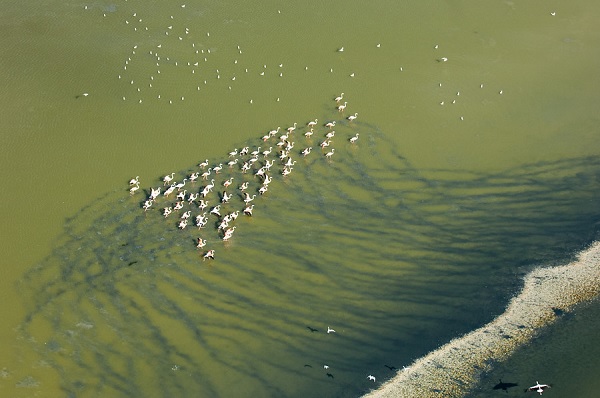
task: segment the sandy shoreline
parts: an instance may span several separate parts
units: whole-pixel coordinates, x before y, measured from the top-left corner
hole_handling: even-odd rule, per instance
[[[511,300],[504,313],[486,325],[450,342],[416,361],[409,367],[399,371],[395,377],[364,397],[461,397],[473,387],[481,373],[489,368],[490,361],[503,360],[533,337],[538,329],[554,322],[557,318],[556,311],[569,311],[574,305],[596,297],[600,292],[600,242],[596,242],[579,254],[577,260],[563,266],[535,269],[524,278],[524,286],[520,294]]]

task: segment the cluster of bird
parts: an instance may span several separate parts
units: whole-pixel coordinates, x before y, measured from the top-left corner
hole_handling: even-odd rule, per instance
[[[309,156],[312,150],[313,136],[318,124],[318,118],[307,123],[302,141],[304,146],[302,150],[294,150],[296,143],[294,137],[298,127],[297,123],[282,131],[280,127],[270,131],[262,137],[263,145],[252,149],[248,146],[231,151],[228,155],[228,160],[211,166],[208,158],[198,165],[199,169],[194,170],[179,182],[175,180],[175,172],[162,177],[163,185],[146,191],[147,195],[141,206],[146,213],[160,203],[162,215],[166,219],[178,215],[177,227],[182,230],[187,228],[191,220],[195,220],[195,226],[202,231],[208,224],[212,216],[216,217],[215,226],[221,241],[226,242],[232,238],[237,226],[232,225],[241,213],[249,217],[253,216],[255,198],[266,194],[273,179],[273,167],[277,164],[277,173],[286,179],[292,172],[296,163],[295,155]],[[331,163],[335,150],[331,146],[335,133],[333,129],[337,122],[333,120],[324,124],[324,137],[319,144],[323,157]],[[130,195],[134,195],[140,190],[139,175],[130,180]],[[338,113],[343,114],[348,103],[340,104],[343,98],[343,93],[334,99]],[[207,239],[198,236],[196,247],[203,250],[208,244]],[[215,259],[215,250],[211,248],[205,251],[202,257],[206,259]],[[359,132],[347,140],[354,145],[359,137]],[[355,113],[345,118],[351,124],[359,114]],[[232,190],[236,177],[241,181],[234,194]],[[236,199],[243,201],[243,207],[231,210],[236,204]],[[200,188],[195,185],[198,181],[204,182]],[[172,194],[176,200],[172,204]],[[216,194],[211,192],[219,190]],[[230,175],[224,175],[228,171]]]

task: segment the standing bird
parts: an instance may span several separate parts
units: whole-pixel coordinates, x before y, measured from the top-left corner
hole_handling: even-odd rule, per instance
[[[296,129],[297,125],[296,121],[295,123],[294,121],[294,125],[290,127],[287,128],[288,134],[290,134]]]
[[[139,176],[136,176],[136,177],[130,180],[129,183],[131,185],[138,185],[139,183]]]
[[[209,164],[209,162],[207,158],[205,161],[200,163],[199,166],[200,167],[203,169],[205,169]]]
[[[301,152],[304,157],[305,157],[310,154],[310,153],[312,149],[312,147],[307,147],[309,148],[306,148]]]
[[[138,184],[130,188],[129,193],[130,191],[130,195],[134,195],[136,191],[138,191],[140,188],[139,182]]]
[[[344,93],[342,92],[340,96],[336,97],[334,100],[338,103],[343,99]]]
[[[226,188],[230,186],[231,185],[234,178],[235,177],[230,177],[229,179],[224,181],[223,184],[224,187]]]
[[[337,108],[339,112],[343,112],[345,109],[347,105],[347,102],[344,102],[344,104],[338,106]]]
[[[169,175],[164,176],[163,179],[164,183],[163,186],[169,183],[173,180],[175,172],[174,174],[174,172]]]
[[[346,118],[350,121],[356,120],[355,119],[357,118],[358,114],[358,113],[353,114],[355,115],[351,115]]]
[[[213,259],[214,261],[215,255],[215,251],[213,250],[209,250],[204,254],[203,259],[203,261],[207,259]]]
[[[318,120],[318,119],[313,120],[315,121],[311,121],[307,123],[307,126],[312,129],[317,124]]]
[[[197,248],[201,248],[205,247],[207,242],[201,238],[198,238],[197,244],[196,246]]]
[[[327,123],[326,122],[325,127],[327,127],[331,129],[336,125],[336,121],[332,121]]]
[[[151,187],[150,199],[155,200],[160,194],[161,190],[160,187],[156,189],[152,188]]]
[[[248,216],[252,216],[254,205],[250,205],[252,206],[247,206],[243,211],[244,214]]]
[[[335,153],[335,148],[334,150],[332,147],[331,152],[327,152],[325,155],[325,157],[329,160],[331,160],[331,156],[332,158],[334,151]]]
[[[246,204],[247,204],[254,200],[256,196],[256,194],[254,194],[251,198],[250,196],[247,192],[243,192],[245,193],[245,198],[243,199]]]
[[[359,137],[359,133],[356,133],[356,135],[350,138],[349,141],[349,142],[353,144],[357,141]]]

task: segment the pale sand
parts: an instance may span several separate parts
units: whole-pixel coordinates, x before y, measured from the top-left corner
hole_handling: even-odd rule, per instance
[[[461,397],[474,386],[482,372],[490,369],[490,362],[505,359],[520,346],[531,340],[539,329],[554,322],[557,318],[553,309],[568,311],[576,304],[596,297],[600,291],[600,242],[595,242],[592,246],[580,253],[577,260],[564,266],[535,269],[524,278],[524,286],[520,294],[512,299],[504,313],[488,324],[459,338],[453,340],[426,356],[415,361],[411,366],[400,371],[395,377],[364,397]]]

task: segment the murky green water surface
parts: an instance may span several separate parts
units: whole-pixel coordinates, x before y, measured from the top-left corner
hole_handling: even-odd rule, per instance
[[[82,3],[10,2],[3,6],[0,70],[6,84],[0,128],[3,152],[2,176],[14,193],[1,204],[8,304],[3,312],[10,325],[1,335],[11,356],[3,365],[2,388],[17,397],[40,393],[50,396],[357,396],[394,374],[388,367],[399,367],[500,314],[508,298],[518,290],[521,276],[533,266],[566,261],[597,236],[599,174],[595,83],[598,37],[594,24],[600,10],[588,0],[568,5],[538,1],[521,4],[489,2],[320,2],[246,4],[202,2],[142,2],[128,1]],[[226,166],[229,151],[245,146],[277,149],[277,139],[264,142],[259,138],[279,125],[283,130],[297,122],[292,156],[297,162],[291,175],[284,178],[277,160],[268,193],[255,199],[254,217],[238,217],[234,237],[224,244],[215,230],[216,217],[201,231],[192,226],[179,231],[177,215],[164,219],[161,210],[175,201],[161,196],[148,213],[140,209],[151,187],[162,186],[161,177],[174,171],[179,183],[207,157],[212,165],[226,164],[214,187],[233,175],[235,187],[247,180],[253,193],[261,186],[257,178]],[[194,241],[203,236],[217,253],[214,261],[204,260]],[[331,120],[337,120],[332,146],[324,151],[318,147]],[[139,174],[142,190],[130,197],[126,181]],[[311,140],[304,138],[307,122],[316,118],[320,121]],[[244,203],[237,194],[223,211],[243,210]],[[341,114],[332,99],[343,91],[347,109]],[[184,186],[189,192],[200,192],[206,180]],[[304,158],[298,152],[311,145],[314,153]],[[214,191],[207,199],[215,206],[219,198]],[[355,145],[347,142],[356,132],[361,136]],[[365,380],[368,374],[377,374],[377,384]],[[335,147],[331,162],[322,155]],[[345,119],[358,111],[356,122]]]

